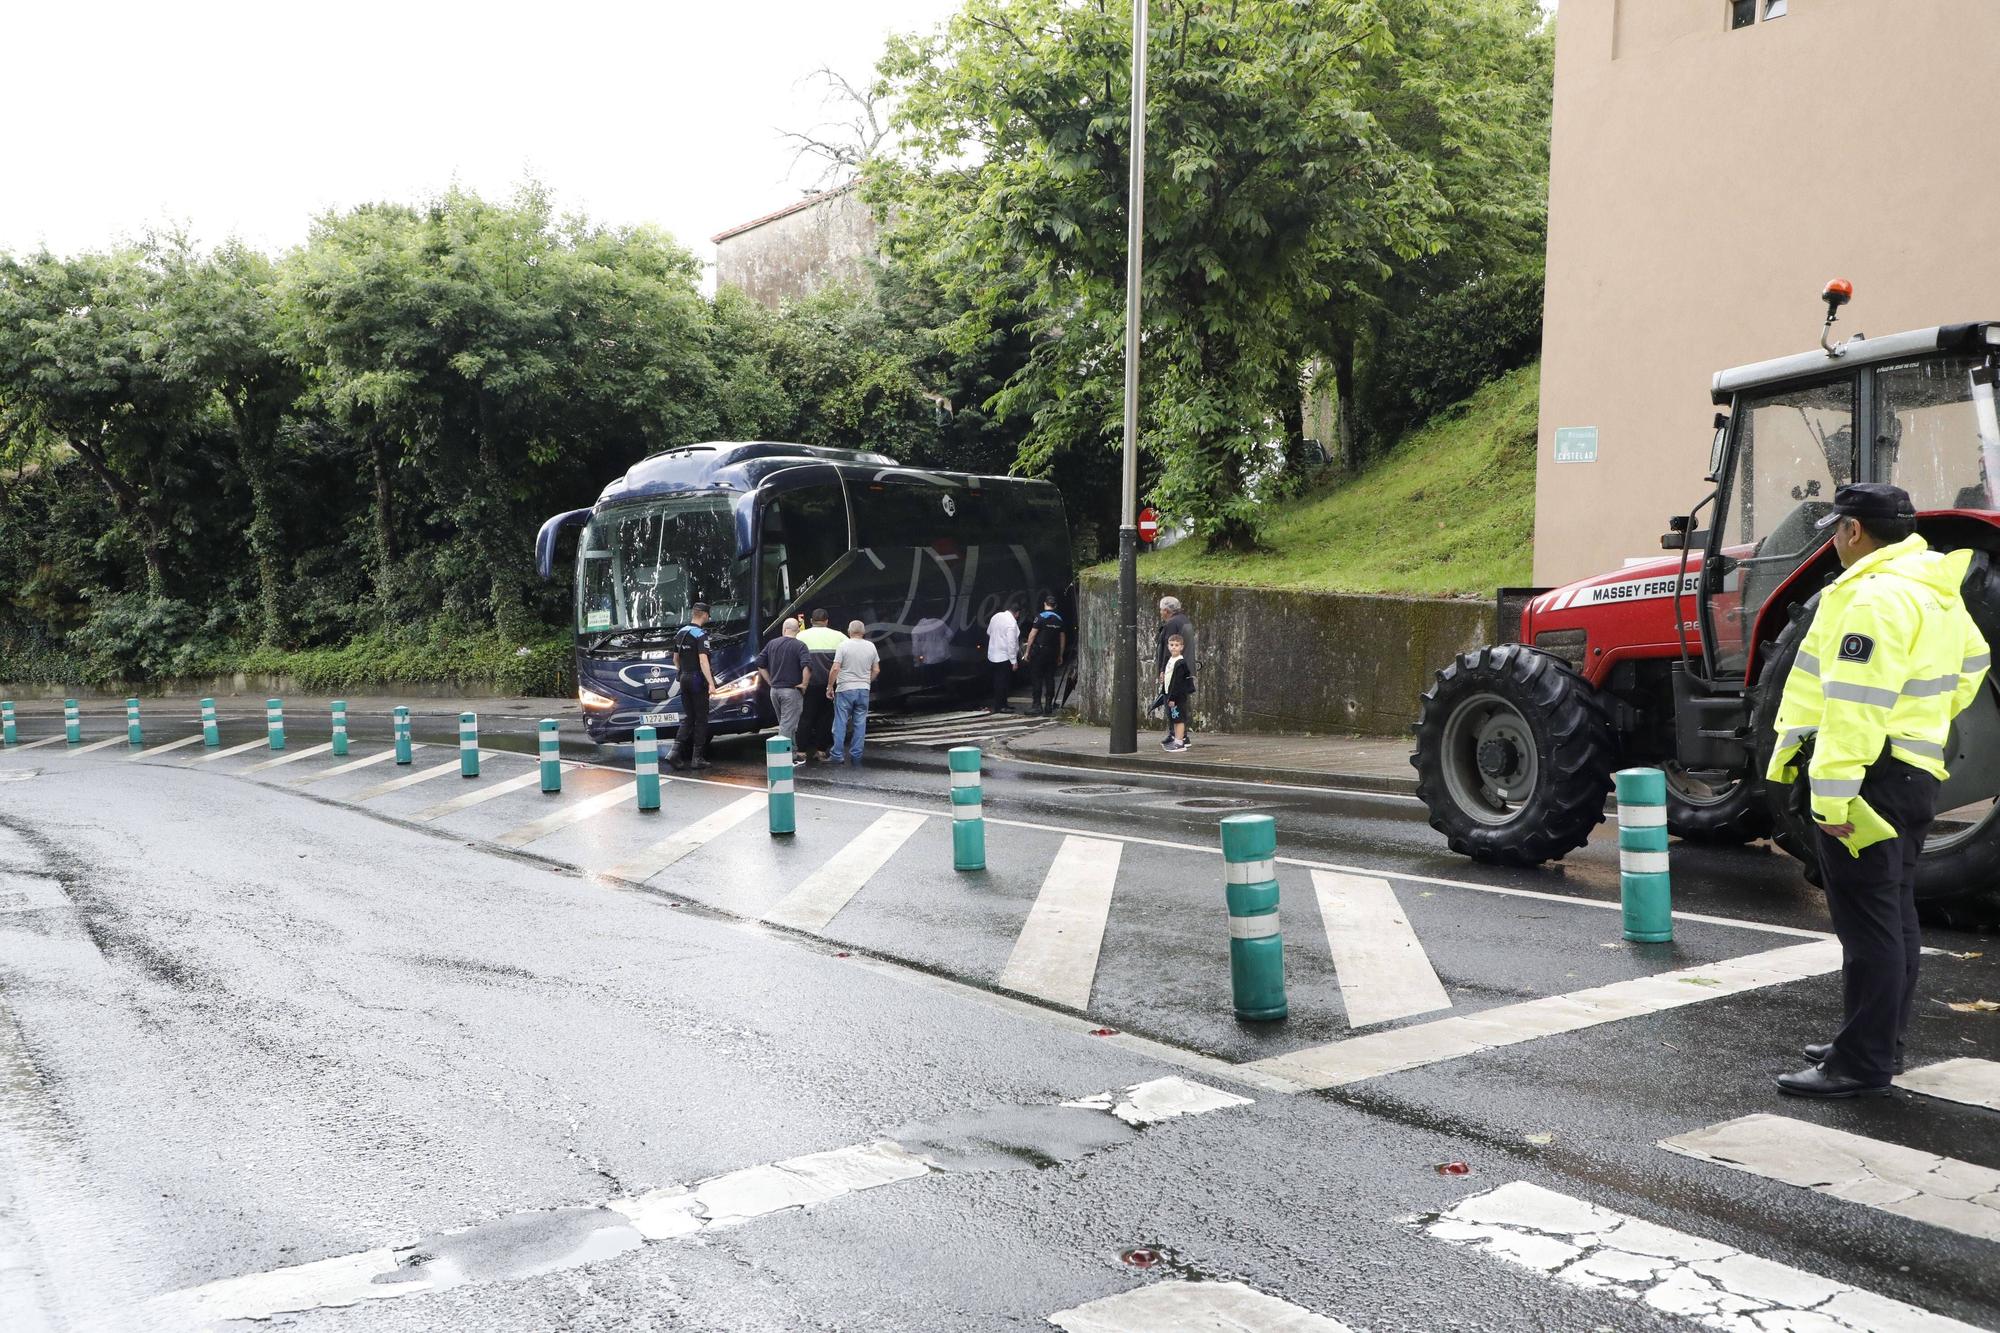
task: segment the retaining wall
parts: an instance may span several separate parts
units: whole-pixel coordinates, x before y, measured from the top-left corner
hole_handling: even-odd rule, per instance
[[[1159,597],[1170,594],[1180,598],[1195,627],[1197,687],[1193,702],[1196,727],[1214,731],[1404,735],[1415,719],[1418,696],[1453,656],[1491,641],[1494,609],[1489,601],[1398,598],[1204,586],[1178,587],[1141,580],[1138,639],[1141,709],[1158,693],[1153,668]],[[1085,721],[1108,723],[1115,635],[1115,578],[1091,575],[1081,581],[1079,615],[1081,632],[1079,698]]]

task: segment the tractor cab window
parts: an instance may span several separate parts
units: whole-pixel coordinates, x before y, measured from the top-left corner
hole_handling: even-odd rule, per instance
[[[1944,357],[1882,368],[1876,372],[1878,415],[1873,471],[1876,479],[1891,482],[1908,490],[1918,511],[1945,509],[2000,510],[2000,439],[1991,438],[1979,411],[1987,387],[1974,379],[1984,366],[1984,358]]]
[[[1764,603],[1827,539],[1816,523],[1830,511],[1835,490],[1854,479],[1856,466],[1854,381],[1845,379],[1804,387],[1789,387],[1739,399],[1731,419],[1736,438],[1721,530],[1722,558],[1705,582],[1715,650],[1715,670],[1722,676],[1743,672],[1758,614]]]

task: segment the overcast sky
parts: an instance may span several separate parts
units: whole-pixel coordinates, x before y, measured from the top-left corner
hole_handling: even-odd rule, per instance
[[[9,51],[0,97],[7,150],[0,162],[0,250],[76,252],[174,220],[211,245],[233,235],[275,251],[302,240],[313,214],[373,200],[416,200],[456,182],[498,195],[531,174],[554,189],[562,205],[612,223],[655,222],[709,260],[708,236],[797,199],[814,171],[793,171],[776,127],[807,128],[822,118],[817,89],[800,81],[821,64],[861,77],[871,70],[888,31],[932,27],[956,8],[954,0],[572,0],[562,3],[342,0],[341,4],[15,0],[0,7],[0,47]]]

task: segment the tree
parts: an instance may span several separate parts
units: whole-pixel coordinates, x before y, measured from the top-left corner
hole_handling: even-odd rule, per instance
[[[806,78],[823,86],[822,109],[831,112],[830,118],[802,131],[781,131],[781,137],[793,147],[792,170],[808,159],[819,165],[811,190],[822,190],[848,183],[883,150],[891,135],[890,99],[887,85],[879,80],[858,85],[830,67],[822,66]]]

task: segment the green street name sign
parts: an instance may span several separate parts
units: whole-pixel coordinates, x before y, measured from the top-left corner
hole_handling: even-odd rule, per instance
[[[1598,458],[1598,430],[1595,426],[1558,428],[1555,433],[1554,448],[1554,461],[1558,463],[1594,463]]]

